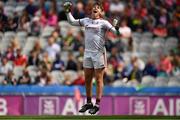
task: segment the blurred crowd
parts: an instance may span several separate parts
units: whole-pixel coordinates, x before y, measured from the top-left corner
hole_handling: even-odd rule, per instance
[[[0,3],[0,77],[0,83],[6,85],[34,84],[43,86],[46,85],[58,84],[69,85],[84,85],[84,79],[82,63],[83,63],[84,41],[84,29],[79,27],[74,27],[68,24],[66,16],[63,10],[63,0],[2,0]],[[106,45],[108,56],[108,64],[104,80],[105,85],[114,85],[118,81],[123,81],[124,84],[132,81],[138,84],[141,84],[143,77],[150,76],[154,78],[161,77],[167,78],[174,77],[180,78],[180,6],[180,0],[101,0],[104,7],[104,18],[111,22],[115,18],[120,20],[120,30],[123,34],[120,37],[108,32],[107,35]],[[90,16],[91,10],[94,0],[72,0],[73,4],[72,13],[75,18],[78,19]]]

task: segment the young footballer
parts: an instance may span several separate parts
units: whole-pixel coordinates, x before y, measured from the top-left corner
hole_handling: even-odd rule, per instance
[[[113,27],[107,20],[103,19],[103,15],[104,11],[102,5],[98,2],[94,3],[92,10],[91,16],[81,19],[74,19],[70,11],[72,4],[69,2],[65,2],[64,5],[64,9],[66,12],[67,18],[69,23],[72,25],[85,27],[85,44],[84,59],[83,64],[85,76],[85,83],[87,99],[87,103],[84,105],[82,107],[79,111],[80,112],[86,112],[88,109],[90,114],[95,114],[99,111],[100,107],[100,101],[102,96],[103,90],[103,76],[105,72],[105,68],[107,63],[106,55],[105,42],[105,35],[106,31],[110,31],[114,33],[115,34],[119,34],[118,21],[115,19],[113,22]],[[91,100],[92,96],[92,80],[94,76],[97,84],[96,89],[96,102],[94,106]]]

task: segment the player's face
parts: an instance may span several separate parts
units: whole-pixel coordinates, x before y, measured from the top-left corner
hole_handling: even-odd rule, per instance
[[[92,9],[92,18],[95,19],[101,18],[103,10],[102,12],[102,9],[99,7],[101,6],[95,5],[94,5]]]

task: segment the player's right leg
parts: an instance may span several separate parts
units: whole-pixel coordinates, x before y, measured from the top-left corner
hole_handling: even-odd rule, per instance
[[[85,85],[86,89],[87,103],[81,107],[82,108],[78,111],[81,112],[85,112],[93,107],[92,100],[91,102],[92,94],[92,80],[94,73],[94,69],[92,68],[84,68],[85,78]]]
[[[94,74],[94,70],[91,58],[88,56],[88,53],[84,55],[84,59],[83,63],[84,69],[85,81],[86,93],[87,99],[87,103],[81,107],[82,108],[78,111],[81,112],[83,112],[81,113],[85,112],[93,107],[92,100],[91,102],[92,94],[92,81]]]
[[[92,106],[94,107],[90,109],[89,112],[90,114],[94,114],[98,113],[98,112],[100,108],[100,102],[103,92],[103,77],[105,72],[105,68],[97,68],[99,69],[95,69],[95,77],[97,86],[96,87],[96,102],[94,106]]]

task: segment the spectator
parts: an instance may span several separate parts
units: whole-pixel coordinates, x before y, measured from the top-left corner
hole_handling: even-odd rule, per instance
[[[84,85],[85,83],[84,72],[83,71],[79,71],[78,73],[78,77],[70,84],[72,85]]]
[[[129,2],[131,3],[128,3],[124,10],[124,17],[125,15],[128,19],[129,18],[132,16],[130,15],[134,15],[136,11],[135,10],[134,5],[133,7],[133,3]]]
[[[142,76],[142,72],[139,68],[137,61],[135,61],[137,60],[133,61],[132,66],[133,64],[133,68],[129,76],[128,75],[128,80],[135,80],[139,82],[140,84],[141,82]]]
[[[159,26],[155,27],[153,31],[154,35],[161,37],[166,37],[167,36],[167,32],[168,32],[166,27],[162,25],[157,25]]]
[[[110,3],[108,0],[103,0],[102,2],[105,14],[105,16],[109,17],[109,13],[110,15],[109,11]]]
[[[50,1],[46,1],[42,0],[40,2],[40,7],[38,11],[37,13],[36,11],[36,16],[37,14],[40,18],[40,22],[43,28],[47,25],[49,25],[53,23],[54,25],[54,22],[58,19],[56,13],[55,15],[56,11],[56,1],[54,0]]]
[[[152,15],[151,15],[147,16],[147,18],[145,20],[145,24],[147,25],[144,25],[144,30],[146,31],[153,32],[156,22],[155,17]]]
[[[39,54],[43,52],[43,50],[40,43],[40,40],[36,41],[34,46],[33,49],[33,50],[37,52],[37,54]]]
[[[20,44],[19,43],[18,38],[14,38],[10,43],[11,48],[12,46],[13,51],[15,51],[20,48]]]
[[[61,36],[59,31],[57,30],[56,30],[52,32],[52,37],[56,40],[54,41],[60,45],[60,48],[64,47],[63,46],[62,36]]]
[[[39,17],[40,25],[44,28],[46,24],[47,10],[45,8],[45,0],[40,0],[39,7],[40,8],[36,11],[35,16]]]
[[[40,16],[40,22],[43,29],[47,24],[47,13],[43,11],[42,12]]]
[[[73,35],[73,31],[70,29],[67,34],[67,35],[64,39],[64,43],[63,44],[64,50],[72,50],[73,48],[72,44],[75,40],[74,36]]]
[[[145,66],[146,63],[140,58],[136,56],[135,55],[135,59],[137,59],[138,68],[142,71],[144,70]]]
[[[123,45],[127,46],[127,50],[128,50],[132,51],[133,49],[133,41],[131,40],[133,40],[131,36],[132,33],[130,28],[127,26],[127,21],[128,20],[124,19],[121,21],[121,25],[119,29],[119,30],[121,34],[121,38],[123,43]]]
[[[16,31],[17,27],[18,27],[18,23],[16,22],[18,22],[15,18],[11,17],[9,17],[7,21],[8,21],[7,24],[6,31]]]
[[[47,25],[51,26],[55,26],[53,27],[57,26],[58,22],[58,15],[57,17],[56,13],[54,9],[51,9],[49,12],[47,21]]]
[[[14,61],[15,57],[14,52],[14,50],[12,46],[9,46],[5,52],[4,56],[9,60],[12,61]]]
[[[122,73],[121,73],[123,77],[127,77],[132,75],[133,72],[136,72],[133,74],[137,73],[137,76],[136,77],[134,75],[133,78],[139,77],[138,76],[143,76],[141,75],[143,70],[144,70],[145,66],[145,64],[141,59],[136,56],[132,56],[134,57],[131,57],[131,62],[125,66],[123,70],[122,69]],[[142,79],[137,80],[139,81]],[[137,67],[139,68],[136,68]]]
[[[117,0],[113,0],[110,4],[110,8],[109,9],[111,13],[117,15],[123,12],[125,8],[125,4],[121,1]]]
[[[72,70],[77,71],[77,64],[75,60],[74,61],[74,56],[72,52],[69,52],[68,54],[68,58],[67,63],[66,70]]]
[[[19,78],[17,82],[18,85],[27,84],[25,85],[30,85],[31,83],[31,78],[28,71],[25,69],[23,71],[23,75],[19,77]]]
[[[3,75],[7,75],[8,73],[8,71],[12,71],[13,69],[13,65],[9,63],[8,64],[8,59],[6,57],[2,57],[1,61],[0,70],[0,74]]]
[[[65,9],[61,9],[63,8],[63,4],[62,3],[60,7],[62,7],[58,9],[57,7],[58,15],[58,20],[61,21],[66,21],[67,19],[66,14],[64,10]]]
[[[36,8],[38,7],[34,5],[34,2],[36,1],[32,0],[28,0],[28,4],[25,9],[28,14],[30,14],[30,16],[34,16],[37,10],[39,10]]]
[[[118,52],[118,51],[117,47],[113,47],[111,50],[111,54],[109,58],[108,57],[109,63],[107,64],[111,64],[113,68],[114,80],[116,80],[120,78],[121,77],[119,73],[122,72],[124,66],[123,65],[124,61],[123,63],[123,59]]]
[[[75,37],[75,40],[73,42],[73,50],[77,51],[80,49],[78,48],[84,45],[84,35],[83,31],[80,31],[80,33],[79,31]]]
[[[3,9],[3,4],[4,3],[0,2],[0,31],[4,32],[7,24],[8,19],[6,15],[4,13],[4,9],[3,11],[4,7]]]
[[[16,85],[17,83],[17,81],[14,77],[13,78],[14,74],[12,70],[9,70],[2,83],[4,85]]]
[[[39,17],[35,16],[33,19],[31,24],[30,25],[30,29],[29,34],[33,36],[39,36],[41,31],[41,25],[39,19]]]
[[[27,31],[28,31],[30,26],[30,18],[28,12],[24,10],[21,17],[19,18],[18,27],[17,29],[20,31],[20,30],[24,31],[22,30]]]
[[[149,75],[155,77],[157,76],[157,73],[158,71],[153,60],[151,59],[149,59],[143,71],[143,74],[144,76]]]
[[[27,56],[26,55],[22,55],[21,51],[22,53],[21,48],[20,48],[16,50],[16,54],[17,54],[14,61],[14,65],[16,66],[20,66],[25,67],[27,64]]]
[[[114,69],[112,64],[107,64],[107,70],[105,71],[104,80],[104,84],[106,85],[107,84],[111,84],[114,80],[115,74],[114,73]]]
[[[130,20],[131,24],[130,22],[131,26],[131,29],[134,31],[142,32],[143,30],[143,20],[144,20],[137,12],[134,16],[134,18],[133,16]]]
[[[172,58],[171,62],[173,67],[172,71],[172,75],[175,76],[176,76],[180,75],[180,57],[177,53],[173,53],[172,55],[171,53]]]
[[[33,50],[30,52],[30,53],[28,61],[28,66],[33,66],[31,65],[38,66],[40,61],[39,56],[37,51]]]
[[[85,17],[84,5],[82,1],[78,1],[76,4],[76,6],[74,10],[73,11],[73,15],[75,19],[80,19]]]
[[[54,37],[50,36],[52,37],[49,37],[48,41],[48,45],[45,50],[46,52],[47,50],[48,56],[49,56],[51,60],[55,60],[56,56],[56,54],[60,53],[61,48],[60,47],[55,41]]]
[[[111,32],[107,33],[107,38],[109,39],[106,40],[106,44],[105,44],[107,52],[110,52],[113,46],[114,47],[115,46],[114,43],[115,45],[114,41],[110,40],[112,39],[108,37],[110,36],[108,36],[110,33]],[[123,51],[121,48],[121,46],[117,47],[119,48],[119,51]],[[113,34],[112,33],[112,35],[113,35]]]
[[[81,78],[79,82],[78,77],[78,73],[75,71],[70,70],[66,70],[64,73],[64,79],[65,77],[64,81],[64,85],[72,85],[73,82],[75,82],[75,80],[78,80],[79,83],[83,82],[81,80]]]
[[[40,61],[39,68],[42,69],[44,68],[48,70],[49,72],[51,70],[52,66],[52,59],[50,59],[49,54],[46,52],[44,52],[41,60]]]
[[[142,1],[139,3],[141,7],[138,7],[137,10],[138,14],[140,14],[140,16],[144,19],[147,15],[148,12],[147,9],[145,1]]]
[[[173,67],[169,58],[167,55],[161,55],[160,58],[160,63],[158,67],[159,73],[161,73],[170,74],[172,71]]]
[[[124,19],[121,21],[121,24],[119,30],[122,35],[123,38],[130,38],[132,33],[131,32],[131,28],[127,26],[127,21],[128,20]]]
[[[44,68],[40,70],[38,74],[40,74],[36,77],[35,84],[41,85],[39,86],[44,86],[48,85],[53,84],[52,81],[52,79],[47,69],[45,68]]]
[[[174,36],[178,38],[179,37],[180,37],[179,31],[180,31],[179,29],[180,23],[178,19],[178,17],[173,16],[173,17],[169,24],[168,25],[168,29],[167,27],[168,33],[170,36]],[[179,6],[179,8],[180,8],[180,7]],[[180,18],[180,17],[179,16],[179,18]],[[178,34],[179,34],[179,35],[178,36]]]
[[[83,70],[83,63],[84,51],[84,47],[82,46],[79,47],[78,55],[76,57],[77,62],[78,70]]]
[[[52,65],[52,71],[55,70],[57,70],[64,71],[65,69],[64,61],[62,59],[61,61],[61,57],[60,54],[56,54],[56,58]]]
[[[169,19],[170,19],[167,13],[167,10],[165,8],[161,7],[160,10],[160,14],[157,18],[157,24],[159,25],[160,24],[164,26],[165,26],[169,23]]]

